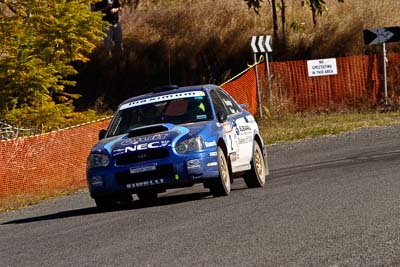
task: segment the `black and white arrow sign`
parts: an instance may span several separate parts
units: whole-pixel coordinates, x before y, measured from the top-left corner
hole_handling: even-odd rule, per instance
[[[364,43],[368,45],[379,44],[381,44],[391,42],[395,42],[400,41],[400,27],[384,27],[386,28],[370,29],[366,29],[363,31]]]
[[[252,49],[254,53],[259,53],[272,52],[271,41],[271,36],[269,35],[265,36],[252,36],[251,45]]]

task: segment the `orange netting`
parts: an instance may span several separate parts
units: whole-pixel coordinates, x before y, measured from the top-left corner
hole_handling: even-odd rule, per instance
[[[357,56],[337,58],[337,66],[338,74],[325,76],[313,77],[308,77],[307,61],[270,62],[271,86],[272,95],[276,97],[284,92],[291,106],[292,111],[305,111],[310,110],[319,111],[323,110],[328,111],[340,110],[344,108],[371,107],[377,106],[384,97],[383,92],[383,73],[382,61],[379,55],[373,55],[369,56]],[[257,101],[255,73],[255,65],[245,73],[245,74],[223,86],[239,103],[244,103],[248,104],[248,108],[254,115],[257,111]],[[388,61],[387,71],[388,95],[390,99],[395,100],[400,94],[400,54],[392,53],[387,55]],[[267,77],[264,63],[257,65],[259,79],[261,99],[269,94]]]
[[[86,159],[90,150],[98,139],[98,134],[99,130],[107,127],[109,120],[99,122],[38,136],[14,139],[0,142],[0,199],[9,197],[13,195],[21,195],[44,191],[48,192],[62,191],[80,188],[86,186],[85,174],[86,164]]]
[[[255,114],[257,110],[257,100],[256,83],[256,79],[255,72],[251,67],[251,69],[238,78],[226,84],[222,85],[222,88],[226,90],[239,104],[246,104],[249,111],[253,114]]]

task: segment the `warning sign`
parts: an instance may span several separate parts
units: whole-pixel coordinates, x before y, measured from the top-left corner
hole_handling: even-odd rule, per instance
[[[308,60],[307,63],[308,69],[308,73],[309,77],[321,76],[330,75],[337,75],[337,71],[336,58],[328,58],[328,59]]]

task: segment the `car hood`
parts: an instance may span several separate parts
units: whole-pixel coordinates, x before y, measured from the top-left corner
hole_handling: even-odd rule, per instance
[[[210,128],[211,121],[206,121],[204,122],[191,123],[179,125],[169,124],[169,123],[146,126],[134,129],[127,134],[109,138],[101,140],[93,149],[92,152],[96,151],[99,152],[105,149],[111,156],[117,156],[122,154],[151,149],[156,149],[168,147],[175,147],[178,141],[197,136],[203,131]]]

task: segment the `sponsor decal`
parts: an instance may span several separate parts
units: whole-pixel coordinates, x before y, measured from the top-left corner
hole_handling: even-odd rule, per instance
[[[119,110],[123,110],[128,108],[142,105],[151,103],[155,103],[167,100],[178,99],[196,97],[204,97],[205,93],[202,91],[194,91],[190,92],[187,92],[179,93],[164,95],[156,97],[150,97],[150,98],[133,101],[125,104],[120,107]]]
[[[152,135],[130,138],[122,141],[121,144],[122,145],[135,145],[141,143],[153,141],[165,140],[167,138],[168,134],[164,133],[160,133]]]
[[[210,152],[210,154],[209,154],[211,157],[216,156],[218,156],[218,153],[216,152]]]
[[[130,168],[130,174],[133,174],[145,172],[156,170],[156,165],[151,165],[149,166],[143,166],[132,168]]]
[[[246,137],[239,137],[238,142],[238,144],[242,144],[249,143],[253,141],[252,138],[252,136],[248,136]]]
[[[205,147],[207,148],[211,147],[215,147],[217,145],[215,141],[216,140],[209,142],[205,142]]]
[[[139,182],[128,184],[126,185],[127,189],[131,189],[145,187],[150,186],[163,184],[165,182],[164,179],[155,179],[147,181]]]
[[[206,119],[207,117],[207,115],[196,115],[196,119],[200,120],[201,119]]]
[[[223,128],[225,133],[229,133],[232,132],[233,128],[232,130],[232,127],[229,122],[224,122],[223,124]]]
[[[219,164],[216,162],[209,162],[211,163],[207,163],[208,168],[209,167],[213,166],[217,166]]]
[[[228,107],[232,107],[233,105],[231,101],[227,100],[223,100],[224,102]]]
[[[124,148],[125,153],[139,151],[149,149],[159,148],[166,147],[170,145],[170,141],[168,140],[164,140],[166,141],[158,141],[147,143],[143,143],[135,145],[128,146]]]
[[[117,156],[125,153],[125,149],[123,148],[119,149],[117,149],[113,151],[113,156]]]
[[[241,133],[242,132],[251,131],[251,127],[247,125],[242,125],[244,126],[238,126],[238,127]]]

